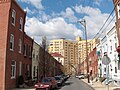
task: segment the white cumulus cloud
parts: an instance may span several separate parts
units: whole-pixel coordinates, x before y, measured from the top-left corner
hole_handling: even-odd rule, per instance
[[[76,22],[78,20],[76,16],[75,18],[75,14],[74,11],[70,8],[69,7],[65,9],[67,10],[64,12],[63,11],[60,13],[62,16],[63,17],[69,19],[69,22]]]
[[[68,24],[64,19],[65,18],[59,17],[51,19],[45,23],[42,22],[37,18],[36,17],[30,18],[27,17],[25,31],[26,29],[26,33],[31,36],[38,37],[36,38],[40,37],[41,38],[43,36],[47,36],[48,39],[60,38],[75,39],[75,37],[79,35],[80,36],[82,36],[82,32],[81,30],[76,28],[76,26],[72,24]],[[39,41],[38,39],[37,41]]]
[[[99,10],[101,9],[95,8],[93,8],[88,6],[84,7],[81,5],[79,6],[75,6],[74,8],[77,13],[81,14],[85,14],[86,15],[82,18],[85,19],[87,24],[86,23],[87,29],[88,34],[87,32],[88,35],[88,38],[93,38],[94,35],[96,35],[105,22],[109,15],[110,14],[104,13],[103,13]],[[105,34],[105,31],[110,30],[114,25],[115,20],[114,22],[114,20],[112,21],[108,28],[105,29],[105,26],[106,28],[112,18],[112,15],[102,30],[104,30],[104,32]],[[81,9],[82,7],[82,11]]]
[[[19,1],[27,3],[32,5],[37,9],[41,10],[44,9],[44,8],[41,2],[43,1],[41,0],[17,0]]]

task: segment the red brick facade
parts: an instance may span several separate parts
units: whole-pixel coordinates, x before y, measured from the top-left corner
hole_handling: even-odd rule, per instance
[[[120,2],[119,0],[113,0],[114,2],[115,9],[116,17],[116,24],[115,22],[116,26],[117,34],[118,38],[119,46],[120,44],[120,16],[117,15],[119,15],[118,10],[118,5]]]
[[[89,74],[92,69],[92,74],[93,78],[97,76],[98,74],[98,59],[96,53],[96,48],[94,48],[93,51],[91,51],[88,57],[89,61]]]
[[[88,56],[88,62],[89,72],[89,74],[92,69],[92,76],[95,77],[98,75],[98,59],[96,53],[96,48],[94,48],[93,51],[90,52]],[[87,74],[87,60],[86,60],[82,62],[80,66],[80,72],[86,74]]]
[[[26,80],[26,72],[28,72],[25,67],[27,66],[25,65],[29,65],[29,69],[30,71],[31,72],[31,67],[32,63],[31,57],[24,57],[24,44],[28,44],[27,45],[32,48],[31,49],[32,51],[33,41],[33,40],[25,34],[24,29],[25,20],[26,14],[17,3],[15,0],[1,0],[0,3],[0,37],[1,35],[0,42],[0,69],[1,73],[0,75],[1,79],[0,84],[0,90],[8,90],[12,88],[16,87],[17,83],[18,76],[20,75],[19,72],[20,69],[19,66],[20,61],[22,64],[21,75],[23,75],[25,80]],[[14,41],[13,50],[10,50],[10,41],[11,33],[14,37]],[[12,11],[14,10],[16,14],[15,17],[15,25],[12,24]],[[15,64],[15,74],[16,75],[12,74],[11,67],[14,60]],[[22,42],[21,47],[21,53],[19,53],[19,38]],[[20,30],[20,18],[22,18],[22,30]],[[11,78],[11,74],[12,75],[16,76],[13,78]],[[29,53],[29,49],[28,47],[28,51]],[[31,73],[30,74],[29,77],[31,76]]]

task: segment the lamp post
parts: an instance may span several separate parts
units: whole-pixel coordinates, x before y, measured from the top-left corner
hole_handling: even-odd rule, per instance
[[[90,83],[89,76],[89,72],[88,59],[88,49],[87,36],[86,25],[86,21],[84,20],[82,21],[77,21],[84,26],[85,34],[86,46],[86,55],[87,67],[87,71],[88,83]]]

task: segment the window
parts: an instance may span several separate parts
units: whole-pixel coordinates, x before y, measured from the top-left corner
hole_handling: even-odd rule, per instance
[[[28,79],[30,76],[30,65],[28,64],[26,66],[26,71],[27,69],[26,73]]]
[[[15,10],[12,10],[12,25],[16,26],[15,25],[15,20],[16,14]]]
[[[117,41],[116,43],[117,39],[115,35],[114,39],[115,43],[115,48],[117,48]]]
[[[33,47],[29,46],[29,56],[31,59],[32,55],[32,48]]]
[[[16,72],[16,61],[12,60],[11,65],[11,79],[14,78],[15,78]]]
[[[115,48],[117,48],[117,43],[115,41]]]
[[[23,40],[19,39],[19,53],[23,52],[22,51],[22,41]]]
[[[24,48],[24,56],[27,56],[27,45],[25,43]]]
[[[104,68],[104,72],[106,72],[106,68]]]
[[[120,18],[120,2],[118,5],[118,18]]]
[[[35,77],[35,73],[36,67],[34,65],[33,76],[34,77]]]
[[[23,20],[21,16],[20,21],[20,30],[22,31],[23,24]]]
[[[14,35],[12,33],[10,36],[10,50],[14,51],[13,50],[14,46]]]
[[[112,50],[112,46],[110,46],[111,52]]]
[[[36,59],[38,62],[38,55],[36,55]]]
[[[117,67],[115,67],[115,73],[117,73]]]
[[[22,74],[22,62],[20,60],[19,65],[19,76],[23,75]]]

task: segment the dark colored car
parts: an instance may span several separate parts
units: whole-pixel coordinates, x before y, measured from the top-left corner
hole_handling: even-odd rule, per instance
[[[63,81],[59,76],[55,76],[56,82],[57,80],[57,85],[60,86],[61,86]]]

